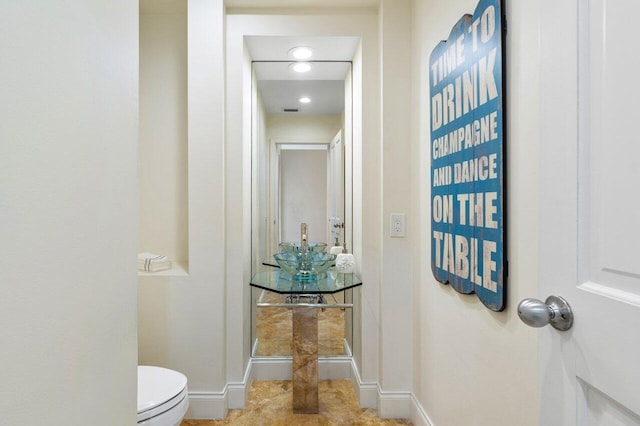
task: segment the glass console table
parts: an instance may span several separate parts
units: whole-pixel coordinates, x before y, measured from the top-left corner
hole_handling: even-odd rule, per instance
[[[330,294],[336,293],[362,285],[361,279],[354,273],[345,274],[330,270],[326,272],[326,277],[311,281],[297,281],[280,269],[268,271],[259,272],[254,275],[249,285],[281,294],[303,295]]]
[[[292,366],[293,398],[293,413],[318,413],[318,308],[351,308],[353,304],[327,304],[323,296],[325,294],[333,294],[362,285],[362,280],[354,273],[345,274],[330,270],[326,272],[326,277],[311,281],[297,281],[280,269],[255,273],[250,282],[251,286],[287,296],[285,303],[257,303],[257,307],[283,307],[292,309],[293,337],[292,345],[293,361]]]

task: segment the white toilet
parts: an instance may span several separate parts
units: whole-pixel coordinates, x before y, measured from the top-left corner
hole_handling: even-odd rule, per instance
[[[165,368],[150,366],[138,366],[137,419],[137,424],[147,426],[176,426],[180,424],[187,410],[189,404],[187,384],[187,378],[181,373]]]

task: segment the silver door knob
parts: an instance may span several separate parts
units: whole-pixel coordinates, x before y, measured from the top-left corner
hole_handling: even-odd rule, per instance
[[[528,298],[521,301],[518,306],[518,314],[521,320],[526,324],[533,327],[542,327],[548,324],[560,331],[565,331],[571,329],[573,322],[573,314],[570,306],[561,296],[549,296],[545,302],[536,299]]]

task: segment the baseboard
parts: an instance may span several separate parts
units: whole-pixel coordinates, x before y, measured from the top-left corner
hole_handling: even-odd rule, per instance
[[[251,359],[250,363],[252,367],[251,380],[291,380],[292,376],[292,361],[291,357],[257,357]],[[320,357],[318,361],[318,378],[321,380],[327,380],[348,379],[351,377],[352,363],[352,357]]]
[[[377,409],[380,418],[409,418],[415,426],[435,426],[429,418],[424,409],[412,392],[386,392],[382,391],[378,384],[374,382],[367,383],[363,382],[354,359],[352,359],[351,368],[352,366],[351,379],[356,393],[357,399],[361,407]]]
[[[227,384],[228,406],[229,409],[237,409],[244,408],[253,379],[253,366],[251,360],[250,360],[245,371],[242,382],[232,382]]]
[[[258,357],[250,359],[250,363],[252,366],[252,373],[251,380],[291,380],[292,374],[292,361],[290,357]]]
[[[192,419],[221,419],[225,418],[228,410],[227,392],[226,387],[223,392],[189,392],[189,407],[185,416],[185,418]]]
[[[359,405],[363,408],[370,408],[377,409],[378,395],[378,384],[373,382],[369,383],[363,382],[354,359],[352,357],[351,362],[351,373],[350,377],[354,388]]]
[[[380,418],[408,418],[417,426],[435,426],[413,393],[409,392],[383,392],[376,382],[363,382],[353,358],[349,357],[324,357],[319,359],[318,374],[320,380],[351,379],[360,407],[377,409]],[[195,391],[189,392],[189,408],[185,418],[194,419],[224,419],[229,409],[244,408],[251,384],[255,380],[291,380],[292,372],[292,361],[290,357],[266,357],[264,358],[251,358],[247,366],[242,382],[228,383],[222,392],[201,392]]]
[[[364,383],[360,376],[353,357],[322,357],[319,359],[318,374],[320,380],[337,379],[351,379],[359,405],[364,408],[377,408],[379,392],[377,383]],[[266,357],[262,358],[252,358],[252,380],[291,380],[292,374],[292,361],[290,357]]]
[[[378,387],[378,407],[377,409],[379,417],[384,419],[395,418],[410,418],[411,410],[411,402],[412,396],[410,392],[395,392],[383,391]]]
[[[231,382],[226,385],[222,392],[199,392],[197,391],[189,392],[189,407],[185,417],[189,419],[224,419],[227,415],[228,409],[244,408],[252,380],[252,363],[249,361],[242,382]]]
[[[410,418],[414,426],[435,426],[433,422],[432,422],[424,409],[413,393],[411,393],[410,410]]]

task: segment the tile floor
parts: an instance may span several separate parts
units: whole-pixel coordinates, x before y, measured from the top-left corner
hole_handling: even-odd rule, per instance
[[[211,420],[184,420],[180,426],[216,426],[223,425],[256,426],[341,425],[357,425],[361,426],[376,425],[392,426],[397,425],[412,425],[410,421],[402,419],[380,419],[375,410],[360,408],[357,403],[354,388],[349,380],[328,380],[319,382],[319,398],[320,414],[292,414],[292,386],[291,381],[253,381],[246,406],[243,410],[230,410],[226,419],[217,421]]]

